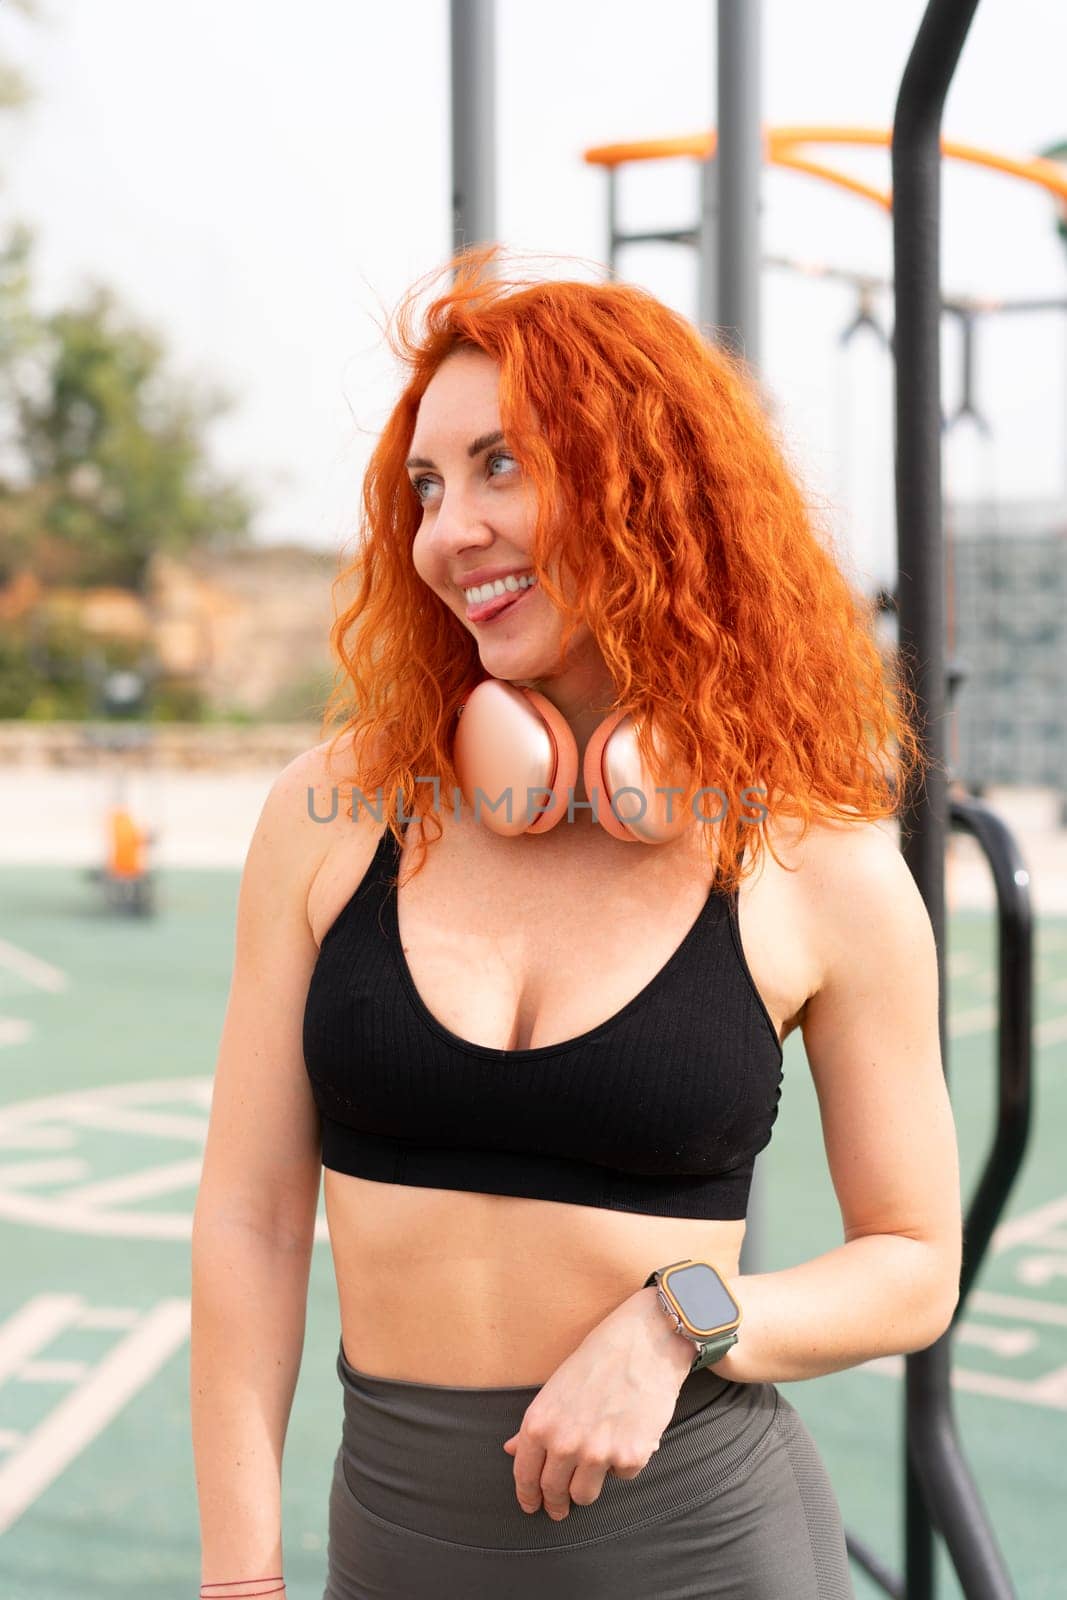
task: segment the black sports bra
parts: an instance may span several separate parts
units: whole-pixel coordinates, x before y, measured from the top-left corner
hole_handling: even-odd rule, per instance
[[[303,1021],[303,1056],[321,1121],[323,1166],[381,1182],[531,1197],[654,1215],[715,1219],[744,1218],[756,1154],[769,1143],[781,1093],[783,1055],[776,1031],[747,967],[737,925],[737,897],[712,888],[696,921],[658,974],[615,1015],[567,1041],[524,1049],[497,1049],[462,1040],[431,1015],[415,987],[399,938],[395,879],[401,851],[387,827],[364,878],[323,938],[308,989]]]

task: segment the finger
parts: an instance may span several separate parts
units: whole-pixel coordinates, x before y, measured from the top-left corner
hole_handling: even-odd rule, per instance
[[[573,1504],[583,1506],[593,1503],[601,1494],[606,1477],[610,1475],[611,1469],[604,1461],[587,1461],[580,1464],[574,1473],[569,1488],[569,1495]]]
[[[536,1512],[542,1506],[541,1479],[546,1457],[546,1449],[521,1436],[516,1450],[513,1473],[518,1501],[524,1511],[530,1513]]]
[[[576,1461],[573,1456],[564,1457],[552,1456],[541,1476],[540,1487],[546,1513],[555,1520],[564,1520],[569,1513],[571,1506],[570,1488],[575,1474]]]

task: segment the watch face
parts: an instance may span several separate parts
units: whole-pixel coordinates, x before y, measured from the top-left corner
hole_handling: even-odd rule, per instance
[[[740,1309],[726,1288],[718,1274],[707,1263],[695,1262],[671,1269],[662,1277],[663,1286],[675,1300],[684,1318],[695,1332],[709,1334],[734,1324],[740,1319]]]

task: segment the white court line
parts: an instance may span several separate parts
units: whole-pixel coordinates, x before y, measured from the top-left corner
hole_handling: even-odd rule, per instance
[[[65,1120],[105,1131],[141,1134],[145,1136],[201,1142],[206,1138],[208,1124],[206,1119],[175,1113],[145,1111],[107,1104],[102,1097],[95,1101],[72,1099],[63,1104],[62,1113]]]
[[[50,992],[63,992],[68,986],[67,976],[62,970],[5,940],[0,938],[0,966],[14,972],[30,984]]]
[[[91,1375],[65,1396],[0,1465],[0,1534],[4,1533],[64,1469],[189,1337],[190,1300],[169,1298],[143,1314],[136,1325],[91,1369]],[[81,1306],[80,1297],[65,1297]]]
[[[1047,1019],[1035,1025],[1033,1029],[1034,1042],[1041,1046],[1047,1046],[1067,1039],[1067,1014]]]
[[[90,1170],[89,1164],[85,1159],[68,1157],[63,1159],[24,1161],[0,1166],[0,1189],[8,1189],[30,1184],[70,1182],[82,1177]]]
[[[117,1203],[123,1204],[198,1184],[202,1170],[202,1158],[198,1156],[122,1176],[68,1189],[64,1194],[64,1204],[100,1209]]]
[[[91,1368],[91,1363],[86,1360],[47,1360],[41,1359],[24,1364],[17,1375],[20,1382],[49,1383],[63,1382],[72,1383],[81,1380]]]
[[[1023,1353],[1009,1342],[1010,1329],[1001,1330],[978,1323],[969,1323],[968,1313],[972,1310],[985,1316],[1045,1325],[1057,1329],[1067,1329],[1067,1304],[984,1290],[972,1292],[965,1303],[965,1311],[954,1334],[958,1341],[987,1346],[1007,1358]],[[953,1362],[950,1388],[1020,1403],[1067,1411],[1067,1364],[1030,1379],[973,1371]],[[1067,1221],[1067,1196],[1061,1196],[997,1226],[992,1236],[990,1253],[998,1255],[1009,1249],[1030,1246],[1040,1249],[1054,1249],[1064,1242],[1056,1230]],[[903,1379],[907,1367],[902,1354],[862,1362],[861,1368],[885,1376]]]
[[[976,1291],[967,1298],[965,1305],[990,1315],[1019,1318],[1027,1321],[1040,1322],[1067,1328],[1067,1306],[1016,1296],[984,1291]]]
[[[997,1012],[993,1005],[984,1005],[950,1014],[948,1021],[948,1036],[954,1039],[996,1032]],[[1035,1045],[1043,1047],[1067,1040],[1067,1014],[1035,1022],[1032,1026],[1032,1038]]]
[[[984,1004],[978,1007],[951,1013],[948,1019],[948,1034],[950,1038],[959,1038],[993,1031],[996,1021],[996,1009],[990,1005]]]
[[[1058,1231],[1054,1229],[1042,1234],[1041,1239],[1041,1247],[1051,1251],[1056,1250],[1067,1253],[1067,1231]]]
[[[77,1317],[83,1306],[82,1296],[76,1294],[47,1293],[36,1296],[0,1324],[0,1384],[6,1381],[47,1342],[68,1327]]]
[[[994,1254],[1021,1244],[1040,1241],[1047,1230],[1067,1221],[1067,1195],[1045,1203],[1029,1212],[1002,1223],[995,1228],[991,1240],[991,1249]]]
[[[971,1392],[1022,1403],[1067,1411],[1067,1366],[1061,1367],[1039,1379],[1031,1380],[1004,1377],[954,1366],[951,1375],[951,1390]],[[905,1357],[896,1355],[876,1359],[862,1364],[862,1370],[870,1370],[880,1375],[902,1379],[905,1375]]]
[[[40,1125],[16,1126],[9,1119],[6,1123],[0,1110],[0,1150],[57,1150],[71,1148],[75,1142],[75,1132],[68,1128]]]
[[[1014,1359],[1033,1351],[1039,1342],[1037,1333],[1031,1328],[999,1328],[985,1324],[970,1322],[965,1316],[956,1327],[954,1335],[957,1344],[967,1344],[991,1350],[1002,1359]]]
[[[953,1373],[952,1388],[1023,1403],[1067,1411],[1067,1367],[1061,1367],[1040,1379],[1026,1380],[956,1368]]]
[[[84,1308],[78,1320],[78,1326],[82,1329],[104,1329],[127,1328],[135,1325],[141,1314],[137,1309],[130,1307],[93,1306]]]
[[[33,1030],[31,1024],[28,1020],[12,1017],[0,1017],[0,1046],[7,1046],[24,1043],[30,1038]]]
[[[1047,1286],[1056,1280],[1067,1278],[1067,1253],[1042,1253],[1045,1241],[1041,1240],[1041,1250],[1036,1248],[1015,1264],[1015,1277],[1021,1283],[1031,1287]]]

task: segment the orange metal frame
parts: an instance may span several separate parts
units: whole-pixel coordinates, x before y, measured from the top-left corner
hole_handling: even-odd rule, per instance
[[[887,211],[892,209],[891,191],[878,188],[801,153],[798,147],[811,144],[878,145],[888,147],[891,143],[891,130],[813,125],[765,129],[765,159],[768,163],[807,173],[873,201]],[[983,166],[1039,185],[1067,203],[1067,165],[1040,156],[1018,160],[965,143],[946,139],[940,140],[941,155]],[[717,131],[713,129],[702,134],[593,147],[583,152],[586,163],[612,168],[627,162],[656,160],[687,156],[702,161],[712,158],[717,148]]]

